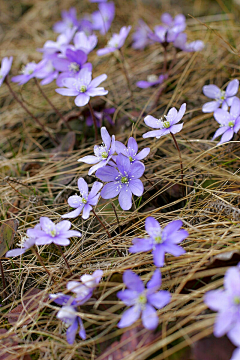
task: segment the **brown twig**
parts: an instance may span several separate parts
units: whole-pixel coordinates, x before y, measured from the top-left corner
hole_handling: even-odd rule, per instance
[[[6,289],[6,283],[5,279],[3,266],[0,258],[0,268],[2,280],[3,290],[4,297],[7,298]]]
[[[95,134],[95,141],[99,140],[98,139],[98,131],[96,117],[95,117],[93,109],[91,105],[90,100],[88,104],[89,108],[92,118],[94,124]]]
[[[49,276],[51,276],[51,274],[47,269],[45,266],[43,261],[39,253],[38,252],[37,248],[35,248],[34,246],[31,248],[33,252],[36,256],[40,263],[43,267]]]
[[[69,264],[62,250],[60,245],[55,244],[60,252],[69,270],[71,275],[72,275],[72,272]]]

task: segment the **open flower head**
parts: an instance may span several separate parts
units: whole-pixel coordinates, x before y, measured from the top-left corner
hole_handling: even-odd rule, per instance
[[[231,106],[234,98],[238,91],[239,85],[239,80],[235,79],[231,81],[230,81],[226,89],[227,90],[222,90],[217,86],[212,84],[203,86],[203,94],[211,99],[215,99],[213,101],[205,103],[202,108],[203,113],[208,113],[216,111],[221,105],[224,110],[228,110],[228,106]]]
[[[133,43],[132,46],[135,49],[143,50],[146,46],[152,43],[153,42],[149,39],[148,34],[152,31],[144,21],[140,19],[138,22],[138,26],[136,27],[135,31],[132,36]]]
[[[80,50],[88,54],[96,47],[98,40],[96,35],[94,34],[88,36],[84,31],[80,31],[76,33],[73,40],[74,46],[76,50]]]
[[[157,220],[152,217],[148,217],[145,222],[145,228],[149,236],[148,238],[137,238],[133,239],[133,246],[129,248],[129,252],[132,253],[144,252],[152,250],[153,255],[154,263],[157,267],[162,267],[164,264],[165,253],[169,253],[175,256],[179,256],[185,253],[185,250],[177,245],[181,242],[188,236],[188,232],[185,230],[180,230],[183,221],[179,220],[173,221],[169,223],[163,230]]]
[[[10,71],[12,65],[13,57],[4,57],[2,60],[1,64],[0,73],[0,86],[1,86],[5,78],[8,74]]]
[[[8,251],[5,256],[8,257],[13,257],[21,255],[27,251],[30,248],[35,245],[36,240],[35,231],[35,230],[39,230],[41,229],[40,224],[38,224],[32,229],[28,229],[26,233],[26,236],[21,236],[21,242],[17,245],[19,245],[19,248],[18,248],[11,250]]]
[[[106,74],[101,75],[92,80],[92,75],[91,71],[87,68],[82,68],[79,73],[77,78],[67,78],[63,81],[65,88],[60,88],[56,89],[56,92],[62,95],[67,96],[76,96],[75,100],[75,104],[80,107],[86,105],[89,101],[91,96],[92,97],[105,95],[109,92],[102,87],[97,86],[107,78]]]
[[[13,77],[11,79],[12,82],[16,82],[19,84],[17,85],[22,85],[26,83],[31,79],[35,77],[44,65],[45,63],[42,61],[37,64],[34,62],[30,62],[25,66],[22,67],[21,74]]]
[[[143,326],[149,330],[154,330],[158,325],[159,320],[155,308],[160,309],[167,305],[171,301],[171,296],[169,292],[164,290],[158,291],[161,285],[161,275],[160,270],[156,269],[151,279],[147,284],[146,289],[143,283],[139,276],[130,270],[126,270],[123,275],[123,280],[128,289],[121,291],[117,293],[118,298],[124,302],[128,306],[130,306],[130,308],[124,312],[120,321],[118,324],[118,327],[123,328],[132,325],[141,315]]]
[[[92,206],[96,206],[100,195],[101,194],[97,192],[99,192],[103,185],[103,184],[97,181],[94,182],[92,188],[90,192],[88,192],[88,186],[86,182],[83,178],[79,178],[78,181],[78,187],[80,192],[80,196],[78,195],[74,195],[69,197],[68,200],[68,204],[72,207],[76,209],[71,212],[63,215],[62,214],[62,218],[74,218],[80,215],[81,211],[82,212],[82,218],[85,219],[89,218],[90,212],[92,210]]]
[[[143,159],[149,154],[150,150],[150,148],[145,148],[138,153],[138,145],[136,141],[133,137],[130,137],[128,141],[127,147],[119,141],[116,141],[116,151],[118,154],[120,153],[129,158],[130,162],[133,163],[136,161],[139,161]]]
[[[73,27],[77,27],[79,26],[79,22],[77,18],[77,16],[76,9],[72,7],[72,8],[69,9],[69,11],[63,10],[61,14],[62,16],[62,20],[54,24],[53,29],[56,33],[63,33],[67,31],[68,29],[72,29]]]
[[[115,7],[114,2],[101,2],[99,5],[99,10],[94,12],[93,11],[92,18],[93,29],[96,30],[100,31],[101,34],[106,34],[110,28],[115,15]]]
[[[127,37],[131,29],[131,26],[126,27],[125,25],[124,27],[122,27],[119,34],[114,33],[112,37],[109,41],[106,47],[97,51],[97,55],[100,56],[116,51],[116,50],[121,48],[124,44]]]
[[[100,146],[96,145],[94,147],[94,155],[85,156],[85,157],[79,159],[78,161],[83,162],[89,164],[96,164],[90,168],[88,174],[88,175],[92,175],[96,170],[108,164],[112,157],[115,152],[115,137],[114,135],[110,136],[106,128],[102,126],[101,131],[101,135],[103,143]]]
[[[174,107],[169,110],[168,114],[163,117],[159,119],[157,119],[150,115],[144,118],[144,123],[148,126],[159,130],[156,130],[150,131],[144,134],[143,133],[143,138],[151,137],[155,137],[158,139],[161,137],[170,133],[175,134],[181,131],[183,126],[183,123],[179,124],[178,123],[182,118],[183,117],[186,110],[186,105],[187,104],[183,103],[180,108],[178,112]]]
[[[145,167],[139,160],[131,164],[129,158],[120,153],[116,158],[116,168],[112,166],[106,166],[97,170],[96,175],[98,178],[105,182],[109,182],[102,188],[101,194],[102,198],[106,199],[110,199],[118,196],[119,204],[123,210],[129,210],[132,206],[132,194],[139,196],[143,195],[144,188],[142,183],[139,178],[144,174]]]

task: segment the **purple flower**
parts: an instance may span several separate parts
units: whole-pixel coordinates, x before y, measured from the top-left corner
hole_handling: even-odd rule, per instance
[[[125,25],[124,27],[122,27],[119,34],[114,33],[112,37],[109,41],[106,47],[97,51],[97,55],[100,56],[116,51],[116,50],[121,48],[124,44],[127,37],[131,29],[131,26],[126,27]]]
[[[140,19],[138,22],[138,26],[137,26],[135,31],[132,36],[133,42],[132,47],[135,49],[143,50],[146,46],[152,43],[153,42],[149,39],[148,34],[152,31],[144,21]]]
[[[62,21],[57,22],[53,27],[53,30],[58,33],[63,33],[67,31],[68,29],[72,29],[73,27],[77,27],[79,26],[79,22],[77,18],[76,8],[70,8],[69,11],[63,10],[61,14],[62,14]]]
[[[219,311],[215,322],[213,334],[217,337],[222,337],[225,333],[233,343],[235,345],[239,347],[240,345],[240,267],[238,263],[238,266],[229,268],[226,272],[224,279],[224,289],[213,290],[206,293],[204,300],[206,304],[210,309],[214,311]]]
[[[164,121],[163,118],[157,119],[150,115],[144,118],[144,122],[149,126],[156,129],[160,129],[159,130],[155,130],[147,132],[148,133],[143,134],[143,138],[151,137],[155,137],[158,139],[162,136],[166,135],[170,133],[175,134],[181,131],[182,127],[183,127],[183,123],[179,124],[177,124],[182,118],[186,110],[186,105],[185,103],[181,105],[179,112],[175,108],[171,108],[168,113],[167,115],[164,115],[165,119]]]
[[[41,52],[42,52],[46,55],[54,54],[60,52],[64,53],[69,45],[77,29],[77,27],[73,27],[72,29],[68,28],[65,32],[61,34],[57,37],[57,41],[55,42],[51,40],[46,41],[43,47],[43,48],[37,50]]]
[[[158,78],[158,76],[154,74],[147,76],[147,81],[139,81],[135,84],[140,88],[149,88],[149,87],[163,83],[166,78],[167,80],[168,76],[166,75],[160,75]]]
[[[41,82],[41,85],[46,85],[50,83],[54,80],[57,79],[59,73],[55,68],[53,65],[53,61],[52,61],[51,57],[47,57],[42,60],[43,66],[39,69],[41,70],[36,71],[35,76],[36,78],[43,79]]]
[[[115,6],[113,2],[108,2],[110,3],[104,2],[103,4],[103,2],[99,4],[99,11],[97,11],[93,12],[92,17],[93,29],[95,30],[99,30],[102,35],[103,33],[103,35],[107,33],[110,27],[115,15]]]
[[[235,80],[230,81],[225,91],[222,90],[215,85],[207,85],[203,86],[203,91],[204,95],[214,100],[203,105],[202,110],[204,113],[208,113],[213,112],[218,109],[221,105],[224,110],[228,110],[228,106],[231,106],[233,100],[238,91],[239,86],[239,82],[237,79],[233,79]]]
[[[119,154],[120,153],[127,157],[130,161],[132,163],[136,162],[134,161],[139,161],[143,159],[149,154],[150,150],[150,148],[145,148],[142,150],[137,154],[138,150],[138,146],[136,140],[132,137],[130,137],[128,141],[127,148],[125,145],[118,141],[117,140],[115,144],[116,148],[116,152]]]
[[[117,168],[108,165],[104,167],[97,170],[96,175],[98,178],[105,182],[109,182],[102,188],[101,194],[102,198],[106,199],[110,199],[115,197],[119,195],[118,199],[120,205],[123,210],[129,210],[132,206],[132,194],[139,196],[143,195],[144,188],[142,183],[139,178],[144,174],[145,166],[141,162],[137,161],[131,164],[130,159],[123,155],[124,154],[119,154],[116,158],[116,164]]]
[[[76,96],[75,100],[75,104],[80,107],[86,105],[89,101],[91,97],[105,95],[109,92],[102,87],[98,87],[99,84],[108,78],[106,74],[101,75],[92,80],[92,75],[91,71],[87,68],[82,68],[78,74],[77,78],[66,78],[64,81],[64,85],[68,88],[61,88],[54,90],[58,93],[65,96]]]
[[[178,34],[185,30],[186,26],[186,19],[184,15],[183,14],[179,14],[173,19],[171,15],[167,13],[163,13],[165,14],[162,14],[161,19],[163,23],[163,26],[167,29],[168,33],[167,38],[168,36],[169,42],[176,37],[176,34]]]
[[[54,243],[58,245],[66,246],[70,244],[69,238],[77,236],[77,237],[81,237],[81,233],[78,231],[73,230],[69,230],[71,226],[71,225],[70,221],[65,220],[58,223],[59,224],[54,224],[49,218],[45,217],[41,217],[40,222],[41,230],[31,229],[31,235],[36,237],[36,242],[35,240],[36,245],[44,245],[52,243]]]
[[[88,54],[96,47],[97,43],[97,37],[95,34],[88,36],[82,31],[75,33],[75,35],[73,41],[75,49],[80,50],[81,50],[87,54]]]
[[[175,256],[179,256],[185,253],[184,249],[177,245],[185,239],[189,235],[187,231],[183,230],[179,230],[182,225],[182,221],[178,220],[170,222],[163,230],[157,220],[152,217],[148,217],[145,222],[145,228],[150,237],[148,238],[137,238],[133,239],[133,246],[129,248],[129,252],[133,253],[144,252],[152,250],[153,255],[154,263],[157,267],[162,267],[164,264],[164,259],[165,253],[169,253]]]
[[[4,57],[2,60],[1,64],[0,73],[0,86],[1,86],[5,78],[8,74],[10,71],[12,65],[13,57]]]
[[[75,340],[77,330],[80,325],[79,336],[84,340],[86,339],[86,335],[82,320],[78,314],[76,308],[73,306],[69,305],[67,306],[63,306],[59,311],[57,314],[57,318],[61,320],[68,328],[66,333],[66,337],[69,344],[73,344]]]
[[[72,207],[77,209],[73,211],[64,215],[62,215],[62,218],[74,218],[80,215],[80,214],[83,210],[82,218],[84,219],[88,219],[93,206],[96,206],[100,195],[100,193],[98,194],[103,185],[102,183],[95,181],[89,194],[88,191],[88,186],[86,182],[83,178],[79,178],[78,181],[78,186],[81,196],[75,195],[69,197],[68,200],[68,204]]]
[[[40,224],[38,224],[33,228],[35,229],[28,229],[26,233],[27,236],[21,238],[20,248],[18,249],[14,249],[7,252],[5,256],[8,257],[15,257],[21,255],[27,251],[28,249],[34,245],[35,245],[36,239],[36,235],[35,237],[33,233],[32,235],[32,230],[39,230],[40,228]]]
[[[85,17],[80,20],[79,30],[80,32],[84,32],[85,34],[89,36],[90,35],[93,33],[93,25],[91,20],[91,16],[86,15]]]
[[[44,65],[44,61],[43,63],[42,61],[37,64],[35,62],[31,62],[22,68],[21,73],[23,74],[15,76],[11,78],[11,81],[16,82],[19,84],[17,85],[22,85],[26,83],[38,74],[39,70],[41,70]]]
[[[98,3],[107,2],[107,0],[88,0],[92,3]]]
[[[167,291],[162,290],[157,292],[161,285],[161,275],[160,271],[156,269],[151,279],[147,284],[146,289],[141,279],[135,273],[130,270],[126,270],[123,275],[123,280],[125,284],[128,288],[127,290],[119,291],[117,294],[118,298],[124,302],[128,306],[132,306],[124,312],[120,321],[117,326],[121,328],[127,327],[131,325],[141,317],[143,325],[146,329],[150,330],[154,330],[158,325],[159,321],[157,313],[155,308],[160,309],[167,305],[171,299],[171,294]]]
[[[115,138],[114,134],[111,138],[106,128],[102,126],[101,131],[101,135],[103,142],[104,143],[100,146],[95,145],[94,148],[94,156],[92,155],[86,156],[82,158],[81,158],[77,161],[83,162],[89,164],[96,164],[89,169],[88,175],[92,175],[96,170],[107,165],[115,151]]]
[[[104,120],[108,121],[111,125],[115,125],[114,124],[110,115],[114,113],[116,109],[114,108],[105,108],[107,109],[103,109],[101,112],[93,111],[96,119],[97,127],[101,127]],[[93,120],[91,114],[87,117],[86,122],[87,126],[92,126],[93,124]]]
[[[233,101],[230,109],[230,113],[225,110],[221,109],[217,109],[214,113],[214,117],[216,121],[220,124],[220,128],[217,130],[212,139],[213,140],[222,134],[222,138],[218,144],[219,145],[232,139],[234,133],[238,133],[238,132],[240,128],[240,101],[236,96]]]
[[[186,52],[195,52],[203,50],[204,46],[204,44],[201,40],[197,40],[190,43],[187,43],[187,35],[184,33],[180,33],[175,40],[173,44],[176,48]]]
[[[230,360],[240,360],[240,348],[238,348],[234,350],[232,356]]]

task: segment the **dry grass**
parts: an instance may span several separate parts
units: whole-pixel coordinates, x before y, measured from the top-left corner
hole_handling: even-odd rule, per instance
[[[79,337],[73,346],[68,345],[64,336],[62,323],[55,318],[58,307],[48,301],[40,301],[38,308],[24,314],[13,327],[7,322],[6,313],[22,302],[23,295],[28,289],[35,287],[42,290],[42,300],[46,294],[63,291],[69,278],[65,264],[60,254],[51,246],[41,247],[40,251],[47,267],[52,274],[50,279],[30,251],[22,257],[3,260],[7,284],[8,298],[2,301],[0,326],[9,332],[0,336],[3,348],[9,334],[15,333],[21,340],[20,345],[6,346],[10,359],[23,358],[23,354],[31,354],[34,359],[96,359],[100,350],[124,332],[116,327],[124,306],[118,302],[114,294],[122,287],[120,273],[129,268],[140,274],[147,282],[155,268],[150,254],[127,254],[132,239],[144,233],[144,219],[151,214],[164,225],[174,219],[181,218],[190,234],[183,244],[186,254],[178,258],[167,256],[167,265],[162,268],[163,288],[172,291],[172,300],[169,305],[158,312],[162,331],[157,339],[149,346],[140,347],[123,359],[146,359],[154,353],[157,360],[165,359],[201,338],[211,333],[215,315],[206,311],[202,296],[206,291],[220,286],[227,266],[210,269],[209,265],[214,256],[225,252],[236,251],[239,247],[239,142],[235,140],[218,148],[210,140],[217,126],[211,114],[202,114],[201,107],[206,100],[202,93],[202,86],[210,82],[221,86],[233,78],[239,78],[239,45],[239,27],[232,14],[222,14],[220,6],[213,3],[213,16],[201,16],[200,20],[205,26],[189,17],[188,36],[193,39],[201,38],[206,44],[206,49],[198,54],[179,54],[166,92],[161,96],[158,107],[151,112],[160,116],[171,106],[179,107],[184,101],[188,104],[183,130],[178,136],[184,167],[184,182],[186,190],[184,201],[179,194],[181,181],[178,154],[170,137],[143,140],[141,136],[146,129],[143,120],[143,112],[148,109],[158,90],[154,89],[140,90],[134,86],[135,112],[132,112],[124,77],[115,57],[96,58],[95,54],[91,55],[95,76],[103,72],[109,74],[105,87],[110,91],[106,101],[116,107],[116,129],[111,129],[119,141],[126,141],[130,134],[138,139],[140,148],[148,146],[152,148],[146,164],[146,176],[156,185],[153,189],[144,179],[145,191],[141,203],[136,202],[135,210],[124,213],[115,202],[121,225],[120,234],[111,206],[104,200],[100,201],[97,212],[113,236],[111,242],[93,217],[84,222],[81,218],[73,220],[73,228],[80,230],[83,235],[81,239],[74,239],[64,253],[76,277],[100,267],[104,272],[104,279],[96,294],[97,301],[82,312],[88,339],[82,342]],[[38,127],[22,110],[9,94],[6,85],[0,88],[1,106],[1,138],[0,142],[1,170],[0,195],[2,224],[9,218],[19,219],[19,226],[15,244],[26,230],[36,224],[41,216],[47,216],[55,221],[60,221],[60,215],[68,210],[67,197],[77,191],[76,180],[81,176],[91,180],[87,175],[88,165],[76,162],[81,156],[92,153],[93,137],[84,138],[80,120],[71,122],[79,139],[78,148],[60,160],[51,155],[50,150],[53,146]],[[34,49],[41,47],[46,40],[55,36],[51,30],[52,24],[60,18],[59,10],[75,5],[79,15],[90,7],[88,1],[79,2],[50,0],[46,1],[31,0],[15,7],[13,0],[2,4],[5,8],[1,16],[2,29],[0,57],[14,55],[14,70],[28,60],[39,60],[40,56]],[[152,73],[161,71],[163,60],[162,51],[157,44],[141,52],[135,52],[128,46],[125,51],[132,84]],[[117,16],[113,26],[113,32],[126,24],[135,24],[140,16],[152,27],[158,23],[161,11],[172,10],[170,6],[162,4],[158,10],[139,2],[117,0]],[[31,81],[20,90],[25,101],[53,134],[58,130],[57,117],[38,93]],[[43,88],[57,108],[65,114],[73,109],[73,99],[62,98],[54,92],[55,84]],[[70,174],[73,178],[69,185],[62,185],[55,177],[60,174]],[[189,7],[187,13],[198,15],[199,1],[193,1],[193,13]],[[30,163],[37,164],[38,168],[35,172],[22,170]],[[23,8],[28,5],[32,6],[20,17]],[[9,175],[16,182],[3,180]],[[122,257],[117,257],[116,248],[122,252]],[[33,319],[28,325],[24,325],[26,318]],[[181,12],[180,7],[176,5],[174,12]],[[100,44],[105,44],[105,39],[100,37]],[[62,127],[61,136],[68,132]],[[137,113],[137,121],[130,123]]]

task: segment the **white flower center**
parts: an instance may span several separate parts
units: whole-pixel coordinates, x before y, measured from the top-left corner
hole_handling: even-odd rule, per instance
[[[220,92],[218,96],[215,100],[220,102],[221,104],[225,99],[225,91],[224,90],[220,90]]]
[[[75,63],[77,62],[72,62],[69,66],[69,70],[75,73],[79,72],[80,69],[79,64]]]
[[[154,82],[158,81],[158,76],[154,74],[149,75],[147,77],[147,81],[150,82]]]

